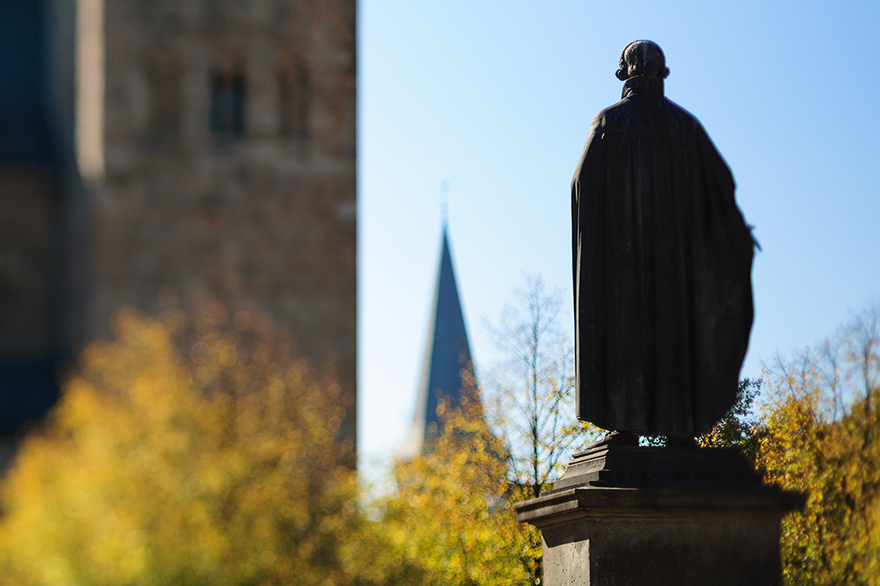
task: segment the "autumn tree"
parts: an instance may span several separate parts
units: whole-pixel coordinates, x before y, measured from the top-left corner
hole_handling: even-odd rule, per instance
[[[760,379],[751,379],[747,378],[740,381],[737,390],[735,403],[720,421],[714,425],[710,431],[697,437],[696,441],[700,447],[713,448],[738,448],[754,463],[760,432],[758,417],[754,410],[755,403],[760,394],[762,382]]]
[[[523,498],[522,493],[511,487],[507,480],[507,464],[505,445],[486,425],[479,402],[465,396],[460,407],[450,412],[441,412],[442,432],[431,441],[424,453],[410,460],[398,463],[394,471],[397,490],[379,503],[383,533],[391,546],[392,557],[405,569],[403,580],[391,583],[447,586],[484,586],[531,585],[537,583],[536,562],[540,555],[540,540],[535,528],[517,522],[510,502]]]
[[[467,379],[460,406],[440,413],[440,434],[429,442],[421,455],[394,466],[395,491],[380,502],[382,528],[410,572],[411,583],[472,586],[506,584],[537,585],[542,579],[540,535],[532,526],[517,523],[511,503],[539,495],[560,471],[573,448],[592,439],[589,427],[576,423],[573,404],[573,349],[559,325],[562,299],[560,291],[547,292],[540,278],[531,278],[517,295],[519,304],[505,308],[498,326],[489,326],[505,359],[492,370],[484,373],[479,396],[473,379]]]
[[[790,585],[880,584],[880,431],[880,308],[876,306],[862,313],[823,344],[788,358],[778,358],[770,370],[766,384],[768,395],[759,432],[758,463],[769,481],[807,494],[806,508],[788,516],[783,522],[782,551],[785,582]]]
[[[514,483],[527,488],[534,498],[560,475],[572,451],[599,438],[597,427],[577,422],[575,415],[574,400],[575,385],[573,345],[559,323],[563,302],[562,291],[546,290],[541,277],[527,277],[524,287],[516,291],[517,303],[504,308],[498,326],[489,326],[503,358],[485,377],[487,390],[485,400],[490,406],[487,410],[493,429],[502,437],[509,454],[509,473]]]
[[[27,436],[3,488],[3,515],[0,525],[0,582],[19,585],[99,585],[370,584],[369,537],[370,528],[358,510],[354,470],[339,464],[351,456],[351,444],[335,440],[347,401],[333,377],[318,375],[307,364],[286,359],[283,340],[257,315],[241,311],[230,317],[224,307],[208,302],[190,316],[174,309],[153,320],[126,310],[113,318],[114,340],[89,346],[64,381],[61,400],[44,425]]]

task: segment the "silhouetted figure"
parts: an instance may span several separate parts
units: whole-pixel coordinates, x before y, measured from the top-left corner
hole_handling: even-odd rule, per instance
[[[750,272],[755,244],[734,199],[735,185],[731,173],[700,123],[689,113],[664,97],[664,80],[669,74],[661,48],[651,41],[637,41],[624,48],[617,77],[625,82],[621,101],[596,115],[572,184],[573,256],[576,326],[578,417],[609,430],[650,435],[691,436],[708,431],[734,403],[740,369],[746,352],[753,316]]]

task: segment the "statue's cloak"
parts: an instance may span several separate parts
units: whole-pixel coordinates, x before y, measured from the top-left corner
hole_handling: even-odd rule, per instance
[[[731,172],[699,122],[692,115],[664,97],[660,78],[633,78],[624,86],[624,99],[596,115],[572,184],[573,256],[578,417],[606,429],[653,435],[691,436],[708,431],[733,405],[753,318],[750,270],[755,249],[752,236],[734,199],[735,184]]]

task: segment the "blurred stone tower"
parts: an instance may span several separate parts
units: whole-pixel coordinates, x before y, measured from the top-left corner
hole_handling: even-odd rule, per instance
[[[69,19],[71,66],[77,76],[71,92],[71,156],[77,185],[65,202],[63,240],[68,243],[63,280],[68,283],[63,311],[70,344],[107,335],[109,315],[119,307],[133,305],[150,312],[160,310],[161,299],[204,288],[223,302],[245,302],[270,315],[280,327],[290,332],[296,352],[309,357],[319,366],[334,365],[350,408],[341,433],[354,442],[356,431],[356,1],[350,0],[80,0],[69,11],[64,0],[30,0],[50,5],[44,19]]]

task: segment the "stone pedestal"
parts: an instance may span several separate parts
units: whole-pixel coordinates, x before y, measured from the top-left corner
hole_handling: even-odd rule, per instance
[[[661,448],[619,444],[612,437],[575,456],[563,478],[546,495],[516,504],[518,521],[531,523],[541,530],[544,556],[544,583],[548,586],[602,586],[779,585],[781,578],[779,548],[780,520],[803,501],[800,495],[764,485],[741,454],[734,450],[699,449],[694,446]]]

